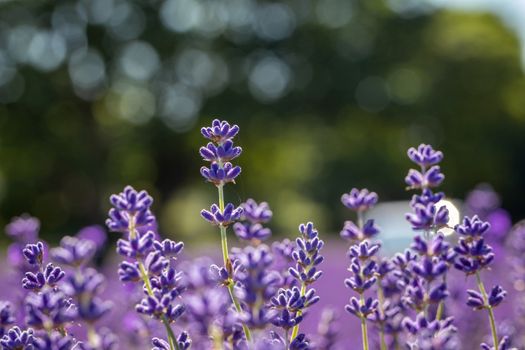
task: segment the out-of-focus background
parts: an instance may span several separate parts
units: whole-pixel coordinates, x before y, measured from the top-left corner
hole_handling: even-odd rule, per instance
[[[524,217],[525,169],[525,3],[520,1],[374,0],[292,0],[288,1],[200,0],[133,1],[129,0],[0,1],[0,228],[13,216],[26,212],[42,220],[42,236],[53,242],[85,225],[103,224],[109,204],[106,197],[129,184],[151,191],[162,231],[187,242],[217,239],[217,233],[198,216],[199,211],[215,200],[216,192],[199,176],[199,146],[205,143],[198,130],[216,116],[241,125],[238,143],[245,150],[237,162],[244,169],[236,186],[227,186],[228,199],[237,204],[249,197],[269,201],[274,212],[273,232],[293,235],[299,222],[312,219],[322,233],[337,233],[348,214],[339,202],[340,195],[354,186],[375,189],[383,201],[407,200],[403,179],[410,164],[405,149],[421,142],[431,143],[446,153],[442,168],[447,177],[442,189],[452,198],[463,198],[478,182],[490,182],[515,220]]]

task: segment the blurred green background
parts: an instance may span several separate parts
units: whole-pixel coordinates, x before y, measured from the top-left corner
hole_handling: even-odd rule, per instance
[[[155,210],[160,219],[161,231],[185,240],[214,238],[217,233],[200,219],[198,212],[216,199],[215,189],[201,180],[198,147],[205,143],[198,130],[216,116],[241,125],[238,143],[245,149],[238,162],[244,169],[237,185],[226,188],[228,199],[237,204],[248,197],[269,201],[274,211],[273,231],[289,234],[301,221],[314,220],[321,231],[336,233],[347,214],[339,203],[340,194],[354,186],[374,189],[384,201],[408,199],[403,180],[409,165],[405,149],[421,142],[431,143],[446,152],[443,168],[447,178],[442,188],[450,197],[461,198],[480,181],[492,184],[515,219],[525,217],[525,81],[522,56],[525,10],[518,2],[501,1],[496,8],[487,1],[467,1],[467,9],[447,6],[446,1],[313,0],[267,1],[239,0],[177,0],[155,1],[108,0],[79,0],[71,1],[0,1],[0,226],[25,211],[41,219],[44,237],[54,240],[85,225],[104,222],[108,196],[128,184],[149,190],[155,198]]]

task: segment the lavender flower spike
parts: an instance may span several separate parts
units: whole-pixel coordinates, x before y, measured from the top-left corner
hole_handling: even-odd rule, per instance
[[[378,202],[378,197],[375,192],[371,192],[367,189],[358,190],[354,188],[348,193],[343,194],[341,198],[341,202],[348,208],[357,212],[360,212],[368,210],[374,206]]]
[[[137,192],[133,187],[128,186],[119,194],[115,194],[110,197],[110,201],[113,206],[108,213],[109,218],[106,220],[106,224],[111,231],[118,232],[128,232],[130,227],[137,228],[151,224],[155,222],[155,218],[150,210],[153,200],[146,191]]]
[[[221,121],[217,119],[213,119],[211,127],[205,127],[201,128],[201,132],[204,137],[216,143],[221,144],[228,140],[233,139],[239,131],[239,127],[236,125],[231,125],[226,121]]]
[[[17,326],[13,326],[0,340],[0,344],[4,350],[33,350],[33,329],[22,330]]]
[[[428,167],[437,164],[441,162],[443,158],[443,153],[440,151],[434,150],[431,145],[421,144],[416,148],[411,147],[407,152],[409,158],[415,163],[423,167]]]
[[[228,203],[222,212],[219,207],[215,203],[211,206],[209,211],[207,210],[201,210],[201,216],[207,221],[214,225],[226,227],[236,221],[240,219],[243,210],[241,207],[235,208],[232,203]]]
[[[484,236],[490,229],[490,224],[481,220],[476,216],[471,218],[465,217],[461,225],[456,225],[455,230],[459,237],[458,245],[454,248],[457,256],[454,266],[468,276],[475,274],[479,292],[471,290],[467,291],[468,296],[467,305],[478,310],[486,309],[488,313],[494,348],[499,350],[500,344],[497,333],[493,308],[499,305],[506,296],[506,292],[498,285],[494,287],[488,295],[480,275],[481,270],[486,268],[491,264],[494,259],[494,254],[491,247],[485,243]],[[504,344],[504,340],[500,343]]]

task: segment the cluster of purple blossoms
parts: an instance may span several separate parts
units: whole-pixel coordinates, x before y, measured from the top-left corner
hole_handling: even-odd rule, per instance
[[[478,216],[471,217],[465,217],[461,224],[456,225],[455,230],[459,237],[458,245],[454,248],[457,255],[454,265],[456,269],[466,274],[466,276],[475,275],[477,284],[479,290],[467,290],[468,298],[466,304],[476,310],[487,310],[491,328],[493,344],[493,348],[498,350],[503,347],[504,350],[508,345],[508,340],[505,336],[500,340],[497,335],[497,331],[493,309],[499,305],[505,298],[508,293],[499,285],[494,285],[490,292],[487,292],[481,278],[481,271],[488,268],[494,259],[494,254],[491,247],[485,242],[484,236],[490,229],[490,223],[480,220]],[[488,344],[482,344],[483,348],[492,349]]]
[[[367,320],[373,320],[375,315],[378,321],[383,315],[383,305],[378,305],[384,301],[364,296],[378,281],[378,266],[376,254],[378,253],[380,245],[376,243],[372,243],[370,239],[379,233],[379,228],[375,224],[373,219],[369,219],[365,222],[363,216],[366,212],[376,205],[378,200],[378,196],[375,192],[371,192],[367,189],[360,190],[355,188],[348,193],[342,195],[341,200],[344,206],[357,213],[357,224],[351,221],[346,221],[340,235],[352,244],[348,251],[348,256],[350,260],[350,266],[348,269],[353,275],[344,281],[346,287],[352,290],[357,294],[359,298],[352,296],[349,303],[345,306],[345,310],[359,319],[361,324],[363,349],[368,349],[369,347]],[[384,344],[384,330],[381,324],[380,329],[381,343]]]
[[[185,311],[185,307],[180,298],[185,288],[181,281],[181,273],[177,271],[173,265],[176,258],[181,252],[184,246],[182,242],[175,242],[169,239],[157,240],[154,232],[139,229],[156,221],[150,209],[153,199],[144,191],[137,192],[134,188],[128,185],[121,194],[111,196],[110,201],[114,207],[110,209],[107,224],[108,228],[126,234],[125,238],[119,239],[117,243],[117,253],[126,259],[120,264],[118,273],[121,281],[140,283],[143,291],[142,300],[134,307],[138,313],[149,316],[162,322],[167,332],[167,342],[159,338],[153,338],[152,342],[156,348],[163,349],[163,344],[169,345],[166,349],[176,350],[180,348],[181,338],[183,344],[190,343],[187,332],[182,332],[176,338],[171,325],[177,321]]]
[[[95,268],[106,235],[99,228],[89,227],[74,236],[64,236],[57,247],[48,249],[45,241],[37,241],[40,221],[27,215],[16,218],[6,227],[6,232],[14,241],[9,248],[8,260],[23,291],[16,303],[0,301],[0,348],[10,350],[113,350],[134,347],[158,350],[206,350],[210,349],[245,350],[293,350],[350,348],[351,340],[340,343],[334,311],[324,311],[317,334],[305,334],[304,319],[321,300],[313,286],[324,274],[319,268],[325,259],[321,252],[325,244],[312,222],[299,225],[299,237],[292,241],[287,239],[268,245],[264,243],[273,234],[267,226],[273,215],[268,204],[248,199],[239,206],[224,202],[224,185],[235,182],[242,169],[231,163],[243,151],[232,143],[240,128],[225,121],[214,120],[211,126],[202,128],[201,132],[210,142],[200,149],[200,156],[211,165],[201,168],[201,175],[218,189],[218,203],[201,212],[201,217],[220,230],[223,265],[217,265],[210,259],[197,259],[178,263],[185,244],[161,237],[156,230],[156,219],[151,209],[154,199],[147,193],[128,186],[120,193],[110,197],[111,208],[106,223],[109,230],[123,234],[116,244],[116,252],[123,258],[118,267],[119,286],[104,287],[114,281],[105,279],[103,271]],[[405,217],[417,233],[409,249],[390,258],[381,256],[381,243],[375,239],[380,231],[369,212],[378,202],[377,193],[354,188],[340,198],[344,206],[356,213],[356,220],[345,222],[340,234],[350,245],[348,251],[350,275],[343,284],[356,294],[351,296],[345,310],[360,321],[363,349],[451,350],[461,348],[452,309],[444,303],[453,292],[446,287],[452,267],[466,276],[475,276],[478,290],[466,290],[466,305],[472,309],[488,312],[493,344],[481,344],[482,350],[510,350],[511,342],[521,339],[503,327],[497,328],[493,310],[505,300],[507,293],[500,284],[486,291],[480,274],[495,265],[495,251],[487,242],[490,224],[478,216],[468,216],[453,229],[459,239],[455,245],[442,234],[449,221],[447,207],[439,205],[445,194],[432,192],[445,180],[438,166],[444,155],[427,144],[408,150],[408,156],[420,169],[410,170],[405,180],[409,188],[420,191],[411,200],[412,212]],[[522,232],[512,244],[515,251],[513,276],[517,275],[516,288],[520,288],[519,281],[525,280],[521,254],[525,249]],[[244,247],[228,249],[227,230],[231,226]],[[108,296],[117,287],[125,291],[110,302]],[[516,336],[498,338],[497,331]],[[107,322],[112,313],[120,322]],[[378,334],[369,333],[368,325],[373,325]],[[121,324],[125,332],[113,333]]]
[[[449,222],[448,211],[445,206],[437,207],[437,203],[445,196],[440,192],[436,193],[432,192],[432,189],[439,186],[444,180],[444,176],[441,172],[440,168],[437,164],[441,162],[443,158],[443,152],[434,150],[430,145],[421,144],[418,148],[409,148],[408,153],[409,159],[419,166],[421,170],[410,169],[405,181],[409,189],[414,189],[421,190],[422,193],[414,195],[410,204],[413,212],[406,214],[406,218],[411,224],[413,229],[424,231],[426,236],[444,226]]]
[[[251,241],[256,244],[267,239],[271,236],[271,230],[263,225],[271,219],[273,214],[269,207],[268,203],[264,202],[258,203],[251,199],[249,199],[244,203],[240,205],[243,210],[241,219],[245,222],[235,223],[233,227],[235,233],[238,238],[245,241]]]
[[[291,344],[291,348],[301,349],[303,347],[308,347],[309,341],[304,334],[299,334],[299,326],[304,317],[305,312],[313,305],[320,301],[314,288],[309,288],[311,284],[315,283],[322,275],[322,271],[318,270],[318,266],[322,263],[324,259],[320,252],[324,245],[324,241],[319,238],[318,232],[312,223],[308,222],[299,226],[300,237],[296,238],[296,245],[291,252],[292,258],[296,266],[288,268],[289,273],[295,280],[294,285],[280,288],[275,296],[271,299],[272,307],[277,313],[273,323],[275,326],[283,329],[284,337],[284,344]]]
[[[27,243],[19,253],[26,262],[13,264],[17,269],[27,268],[22,279],[22,286],[26,291],[22,296],[23,311],[19,309],[18,317],[13,311],[10,304],[0,302],[0,320],[1,336],[0,343],[3,349],[69,350],[74,348],[84,350],[115,350],[116,338],[108,329],[96,327],[96,322],[109,312],[111,305],[99,297],[105,278],[90,268],[84,269],[91,261],[97,248],[91,240],[69,237],[64,237],[59,247],[47,251],[47,247],[43,242]],[[37,238],[38,220],[26,216],[22,218],[17,218],[6,228],[12,238],[21,242],[28,237]],[[86,325],[90,330],[86,339],[82,339],[69,335],[70,330],[80,324]],[[90,277],[98,275],[97,282],[93,283]],[[49,255],[55,263],[46,262]],[[7,327],[16,323],[14,327],[7,331]]]

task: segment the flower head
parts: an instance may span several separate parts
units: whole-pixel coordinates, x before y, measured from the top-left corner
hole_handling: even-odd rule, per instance
[[[201,132],[204,137],[216,143],[221,144],[228,140],[233,139],[239,131],[239,127],[236,125],[231,125],[226,121],[221,121],[215,118],[212,122],[211,126],[201,128]]]
[[[436,150],[435,151],[431,145],[421,144],[417,148],[411,147],[407,152],[408,156],[410,160],[422,167],[428,167],[437,164],[441,162],[443,158],[443,152]]]
[[[201,210],[201,216],[207,221],[214,225],[221,226],[228,226],[234,222],[239,220],[243,211],[244,210],[240,207],[235,208],[233,204],[228,203],[222,212],[217,205],[213,204],[210,208],[210,210]]]
[[[106,224],[110,230],[117,232],[128,232],[130,227],[135,228],[149,225],[155,222],[155,218],[150,210],[153,200],[146,191],[137,192],[132,186],[126,186],[123,192],[116,194],[110,196],[110,201],[113,207],[110,210],[108,214],[109,218],[106,220]]]
[[[21,243],[28,243],[32,242],[36,240],[39,232],[40,226],[40,222],[38,219],[27,214],[24,214],[19,217],[14,217],[11,221],[6,227],[5,230],[8,236]]]
[[[367,189],[360,189],[354,188],[348,193],[343,194],[341,198],[341,202],[348,208],[355,211],[364,211],[368,210],[374,206],[378,202],[378,197],[375,192],[371,192]]]

